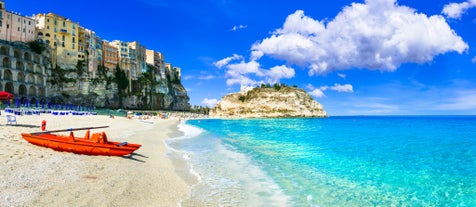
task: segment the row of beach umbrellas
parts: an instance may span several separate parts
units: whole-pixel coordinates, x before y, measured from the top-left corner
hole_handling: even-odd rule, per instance
[[[10,108],[11,104],[10,100],[14,99],[15,104],[17,108],[21,106],[28,107],[33,107],[33,106],[37,108],[41,105],[41,108],[45,108],[45,101],[40,104],[38,100],[37,99],[34,105],[27,101],[24,103],[20,103],[20,99],[15,99],[13,94],[7,92],[1,91],[0,92],[0,101],[6,101],[8,106],[9,106]],[[49,109],[66,110],[87,111],[94,111],[96,107],[92,106],[84,106],[69,104],[62,104],[52,103],[48,102],[50,103],[46,103],[46,107]]]

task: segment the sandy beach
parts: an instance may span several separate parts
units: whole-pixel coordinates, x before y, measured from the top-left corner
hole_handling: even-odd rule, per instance
[[[43,115],[17,116],[17,125],[12,126],[6,125],[6,116],[3,110],[0,119],[0,206],[179,206],[180,201],[187,198],[190,194],[189,185],[179,176],[172,160],[167,157],[167,150],[164,140],[171,137],[176,137],[181,134],[177,129],[178,119],[150,119],[145,122],[136,119],[132,120],[121,117],[110,118],[109,116],[63,116]],[[109,140],[143,144],[141,148],[133,156],[117,157],[77,155],[72,153],[60,152],[30,144],[21,137],[20,132],[39,132],[42,119],[47,121],[46,130],[53,130],[82,127],[109,126],[108,128],[92,130],[91,132],[106,132]],[[74,135],[83,136],[86,131],[77,131]]]

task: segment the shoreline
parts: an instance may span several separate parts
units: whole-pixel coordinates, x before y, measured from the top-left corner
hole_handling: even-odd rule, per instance
[[[178,130],[179,119],[175,118],[165,119],[148,119],[152,124],[120,117],[111,118],[107,116],[98,115],[90,116],[55,116],[47,114],[24,116],[17,116],[17,126],[6,126],[6,116],[3,112],[0,118],[0,186],[0,206],[62,206],[66,204],[76,206],[146,206],[150,205],[159,206],[180,206],[180,202],[188,198],[191,192],[191,183],[179,175],[178,169],[183,163],[170,157],[165,140],[180,136],[182,132]],[[30,144],[21,137],[20,132],[39,132],[42,119],[47,121],[46,130],[109,125],[111,127],[100,130],[91,130],[91,132],[105,131],[111,141],[124,141],[143,144],[132,156],[117,157],[80,155],[64,152],[60,152]],[[76,136],[83,136],[86,131],[74,131]]]

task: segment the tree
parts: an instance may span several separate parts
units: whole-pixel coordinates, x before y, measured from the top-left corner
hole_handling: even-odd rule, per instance
[[[56,65],[56,67],[54,67],[48,81],[49,82],[54,86],[55,86],[62,92],[63,92],[64,86],[67,83],[75,82],[76,80],[77,79],[67,77],[68,71],[69,70],[62,69],[60,66]]]
[[[117,64],[115,71],[115,76],[114,80],[117,85],[118,89],[119,103],[119,107],[122,108],[123,106],[122,98],[125,96],[125,89],[127,89],[129,85],[129,82],[126,74],[124,70],[120,69],[120,68]]]
[[[151,110],[154,109],[153,102],[153,91],[157,84],[157,82],[155,78],[155,67],[152,65],[147,65],[147,71],[142,73],[142,75],[139,79],[139,81],[142,85],[147,86],[148,86],[149,90],[148,92],[149,96],[150,104],[150,108]]]
[[[46,50],[46,44],[43,43],[38,41],[37,39],[36,41],[34,41],[28,42],[28,44],[31,50],[36,53],[38,54],[42,54],[42,52]]]
[[[77,63],[76,67],[78,76],[79,79],[84,73],[84,67],[85,61],[83,60],[78,60]]]

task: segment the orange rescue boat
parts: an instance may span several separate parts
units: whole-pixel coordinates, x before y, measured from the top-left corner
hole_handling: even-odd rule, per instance
[[[125,142],[113,142],[108,140],[105,132],[97,133],[93,133],[91,137],[89,129],[98,128],[106,128],[104,127],[96,127],[72,129],[50,131],[31,133],[21,133],[22,137],[27,141],[33,144],[53,149],[59,151],[72,152],[77,154],[94,155],[117,156],[122,156],[131,154],[142,146],[139,144],[133,144]],[[83,130],[88,129],[84,137],[74,137],[73,130]],[[64,135],[50,134],[53,132],[61,132],[64,131],[71,131],[69,136]]]

